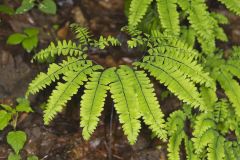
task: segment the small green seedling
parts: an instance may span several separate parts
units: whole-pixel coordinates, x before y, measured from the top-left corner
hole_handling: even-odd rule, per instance
[[[40,1],[34,0],[23,0],[20,7],[16,9],[16,14],[21,14],[26,12],[30,10],[36,6],[38,7],[38,9],[44,13],[49,14],[56,14],[57,7],[55,2],[53,1],[55,0],[43,0],[39,2]]]
[[[25,132],[21,131],[16,131],[18,117],[19,113],[23,113],[23,112],[27,113],[32,112],[32,110],[30,104],[28,100],[24,98],[18,98],[17,100],[18,104],[16,107],[8,106],[10,105],[0,104],[0,130],[2,130],[8,126],[9,125],[11,125],[13,127],[14,131],[10,131],[7,135],[7,143],[10,145],[14,152],[11,152],[8,157],[8,160],[21,160],[21,158],[20,154],[19,154],[27,140],[27,136]],[[35,156],[29,156],[27,160],[37,160],[39,159]]]
[[[8,37],[7,44],[15,45],[20,44],[22,44],[22,46],[27,52],[31,52],[36,46],[37,48],[38,43],[38,39],[39,29],[35,28],[28,28],[24,30],[24,33],[16,33],[12,34]]]

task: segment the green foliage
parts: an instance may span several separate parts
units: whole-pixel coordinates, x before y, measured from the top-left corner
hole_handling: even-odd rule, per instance
[[[21,160],[20,151],[22,150],[25,143],[27,139],[27,136],[25,132],[21,131],[16,131],[18,118],[19,114],[24,113],[22,112],[29,113],[34,111],[31,108],[30,103],[27,99],[23,98],[17,98],[17,105],[14,107],[4,104],[0,104],[0,130],[6,129],[5,128],[9,125],[11,125],[13,127],[14,131],[12,131],[8,132],[7,137],[7,143],[10,145],[14,152],[10,152],[9,157],[8,155],[8,160]],[[28,158],[32,159],[30,158],[32,157],[36,160],[38,159],[36,156],[31,156]]]
[[[151,32],[153,29],[161,31],[162,33],[166,32],[170,35],[178,37],[183,37],[190,46],[194,46],[195,42],[195,37],[200,44],[203,52],[208,54],[213,53],[216,49],[215,43],[216,39],[223,41],[227,41],[227,37],[223,30],[218,24],[226,24],[228,21],[226,17],[222,14],[208,11],[208,6],[204,0],[148,0],[142,1],[132,0],[125,10],[129,10],[128,19],[129,24],[130,28],[138,28],[144,31]],[[239,15],[240,8],[237,0],[218,0],[226,5],[229,9]],[[158,14],[154,14],[157,10]]]
[[[33,111],[32,110],[30,104],[28,100],[24,98],[17,98],[17,102],[18,104],[15,108],[11,106],[4,104],[0,104],[0,130],[2,130],[8,126],[10,123],[14,128],[16,127],[17,119],[17,115],[22,112],[28,113]]]
[[[22,14],[30,10],[36,6],[38,7],[38,9],[44,13],[49,14],[56,14],[57,7],[55,2],[53,1],[55,0],[43,0],[39,1],[35,0],[22,0],[21,6],[20,7],[16,9],[16,14]]]
[[[26,141],[27,137],[25,132],[21,131],[12,131],[8,133],[7,137],[7,141],[8,143],[13,149],[16,154],[19,154],[19,152],[23,147]]]
[[[22,46],[27,52],[31,52],[36,46],[37,48],[38,42],[38,38],[39,30],[36,28],[28,28],[24,30],[24,33],[15,33],[9,36],[7,42],[7,44],[15,45],[20,44],[22,44]]]
[[[125,134],[131,144],[135,143],[141,127],[140,118],[142,117],[144,121],[155,134],[161,139],[166,140],[167,136],[165,121],[150,80],[144,70],[148,71],[183,101],[196,108],[198,107],[202,110],[206,110],[206,106],[197,89],[197,84],[206,87],[215,88],[215,84],[194,57],[200,53],[190,48],[187,44],[176,39],[170,39],[167,35],[163,35],[155,31],[153,35],[144,34],[131,28],[123,28],[133,37],[129,40],[136,45],[141,45],[148,50],[148,54],[143,57],[142,61],[134,63],[132,68],[125,65],[116,68],[112,67],[106,70],[102,67],[89,60],[87,55],[89,48],[94,47],[101,49],[110,46],[122,45],[118,40],[110,36],[107,38],[102,37],[98,40],[91,39],[91,35],[87,29],[78,26],[75,24],[71,26],[79,42],[79,46],[71,41],[67,41],[60,42],[56,45],[51,43],[49,47],[41,51],[33,57],[34,59],[44,61],[49,58],[61,55],[66,56],[68,60],[63,60],[62,62],[50,64],[47,72],[39,74],[30,84],[26,96],[36,93],[45,88],[54,82],[59,81],[61,76],[62,81],[58,82],[49,99],[44,112],[44,120],[45,124],[49,124],[59,111],[60,112],[73,95],[76,94],[80,87],[84,85],[85,89],[80,105],[80,123],[83,128],[83,138],[88,140],[96,128],[99,120],[99,117],[103,109],[105,98],[109,89],[114,102],[114,106],[119,116],[119,120],[122,125]],[[133,46],[128,42],[131,48]]]
[[[238,15],[240,15],[240,4],[238,0],[218,0],[222,3],[225,4],[227,8]]]

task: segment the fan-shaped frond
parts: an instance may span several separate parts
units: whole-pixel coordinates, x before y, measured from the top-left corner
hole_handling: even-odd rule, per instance
[[[225,5],[226,5],[227,8],[231,11],[235,13],[240,16],[240,5],[239,0],[218,0]]]
[[[150,128],[153,132],[157,134],[158,137],[163,139],[166,140],[167,136],[166,137],[165,123],[163,118],[164,116],[161,110],[155,94],[154,92],[153,85],[151,84],[149,79],[144,71],[135,71],[132,69],[126,66],[122,66],[122,70],[123,68],[127,73],[133,77],[133,86],[137,94],[138,103],[139,107],[139,111],[140,111],[143,117],[144,121]]]
[[[178,69],[178,67],[162,63],[156,63],[154,62],[150,63],[146,63],[142,62],[144,63],[137,63],[135,64],[147,70],[158,80],[166,86],[167,86],[170,91],[176,95],[182,100],[188,104],[194,107],[201,107],[199,108],[203,110],[205,109],[205,105],[197,89],[192,81],[191,81],[184,75]]]
[[[102,72],[93,72],[91,75],[90,81],[85,85],[86,88],[82,97],[80,113],[81,120],[80,123],[82,128],[83,126],[83,135],[84,139],[89,139],[89,138],[94,131],[96,127],[99,120],[98,116],[99,117],[103,109],[105,99],[108,87],[107,85],[109,80],[108,81],[109,78],[106,71]]]
[[[176,6],[177,0],[157,0],[158,11],[161,23],[163,28],[167,30],[165,31],[174,35],[179,35],[180,31],[179,18],[179,13],[177,11],[177,4]]]
[[[149,6],[153,0],[140,0],[142,1],[136,0],[132,0],[131,4],[130,5],[129,21],[129,25],[130,27],[134,27],[138,25],[141,20],[146,13],[147,10]]]
[[[72,42],[71,40],[67,42],[65,39],[63,42],[59,41],[58,41],[56,46],[52,41],[51,43],[47,48],[42,50],[37,54],[33,58],[39,61],[44,61],[50,58],[52,58],[58,55],[58,56],[61,55],[79,56],[81,56],[86,57],[83,55],[83,51],[80,46],[77,46],[76,43]]]
[[[116,71],[112,70],[111,78],[110,91],[112,94],[112,98],[114,102],[116,110],[119,115],[119,118],[120,122],[123,126],[123,130],[129,141],[132,145],[136,141],[140,127],[141,127],[140,122],[138,119],[140,117],[140,113],[138,110],[138,106],[137,97],[132,84],[133,80],[133,76],[127,75],[123,69],[119,69]]]
[[[63,78],[65,81],[65,83],[58,82],[58,84],[55,90],[54,89],[49,99],[47,104],[46,109],[44,112],[44,122],[45,124],[49,124],[49,123],[57,113],[61,111],[63,107],[67,102],[69,100],[70,100],[73,95],[76,94],[81,85],[83,85],[83,81],[87,81],[87,75],[90,74],[91,74],[92,70],[93,70],[92,65],[84,65],[86,66],[78,67],[78,70],[76,71],[67,72],[65,76]]]

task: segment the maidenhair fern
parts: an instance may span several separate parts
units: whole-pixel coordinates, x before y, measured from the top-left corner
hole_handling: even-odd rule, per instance
[[[154,89],[147,73],[148,72],[184,102],[195,108],[199,108],[203,111],[207,110],[205,102],[198,90],[198,86],[214,89],[215,84],[208,74],[198,62],[196,58],[199,54],[198,52],[179,40],[171,38],[167,35],[161,34],[157,31],[153,32],[151,35],[145,34],[131,28],[125,30],[132,36],[128,43],[130,47],[141,45],[146,49],[148,54],[143,57],[140,61],[134,63],[131,67],[125,65],[106,69],[90,60],[87,55],[90,48],[95,47],[102,49],[110,45],[116,46],[121,44],[117,39],[110,36],[107,38],[102,37],[98,40],[93,40],[87,29],[73,25],[73,30],[77,33],[78,44],[71,41],[58,42],[57,45],[51,43],[49,47],[41,51],[35,55],[34,59],[44,61],[49,58],[55,57],[60,55],[68,57],[60,63],[54,63],[50,64],[47,72],[39,74],[30,84],[26,95],[34,94],[45,88],[54,82],[58,82],[56,86],[48,100],[44,114],[44,120],[45,124],[49,124],[52,119],[64,108],[73,95],[77,93],[80,87],[84,86],[84,93],[81,99],[80,112],[80,123],[83,128],[83,137],[88,140],[96,128],[103,108],[106,95],[109,90],[111,93],[115,108],[119,116],[119,120],[122,125],[123,130],[128,139],[131,144],[135,143],[141,127],[141,123],[140,118],[142,117],[144,121],[155,134],[163,140],[167,140],[167,129],[162,111],[156,97]],[[179,151],[176,147],[175,151]],[[180,143],[181,139],[177,141]]]
[[[181,33],[186,32],[186,26],[188,31],[189,31],[192,38],[196,37],[197,40],[201,45],[203,52],[208,54],[214,52],[216,49],[215,42],[216,38],[222,41],[226,41],[227,37],[223,30],[219,25],[221,24],[225,24],[228,22],[226,17],[222,14],[209,11],[207,4],[205,0],[143,0],[145,1],[132,0],[130,5],[125,9],[130,11],[128,15],[129,25],[132,28],[140,28],[144,30],[149,29],[146,31],[151,32],[152,29],[157,29],[162,32],[166,32],[169,34],[176,36],[181,36]],[[223,4],[231,11],[240,16],[240,4],[238,0],[217,0]],[[147,14],[156,12],[158,13],[153,15],[150,18]],[[141,24],[142,21],[151,27],[142,27],[146,25]],[[191,40],[189,44],[192,45],[194,42]],[[185,37],[188,43],[189,37]],[[156,23],[157,20],[160,23]],[[185,23],[188,21],[190,23]]]

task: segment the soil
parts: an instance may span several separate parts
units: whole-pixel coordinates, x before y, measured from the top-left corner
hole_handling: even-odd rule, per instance
[[[30,81],[41,71],[46,71],[47,64],[30,63],[34,53],[47,46],[49,42],[64,39],[70,39],[74,38],[68,28],[70,23],[77,23],[89,27],[94,36],[105,35],[103,36],[112,35],[124,40],[127,37],[120,33],[120,28],[127,24],[127,20],[124,14],[124,4],[123,0],[57,0],[58,10],[56,15],[45,15],[35,8],[26,14],[10,16],[0,13],[0,103],[11,104],[15,104],[16,97],[23,97]],[[28,155],[36,155],[42,160],[103,160],[107,159],[118,160],[166,160],[166,144],[151,136],[151,132],[143,125],[136,144],[131,146],[124,135],[120,125],[110,97],[108,98],[98,126],[95,132],[89,141],[83,140],[79,123],[79,103],[80,95],[74,97],[63,112],[59,114],[49,126],[43,125],[41,104],[46,100],[51,91],[51,87],[35,96],[30,97],[32,106],[35,111],[34,113],[20,115],[20,120],[17,129],[26,131],[28,137],[28,141],[21,153],[24,158]],[[90,57],[105,67],[130,63],[138,57],[131,51],[124,48],[111,48],[98,53],[93,52]],[[6,39],[11,33],[20,32],[26,27],[36,27],[40,29],[39,42],[38,48],[32,53],[28,53],[19,46],[6,45]],[[219,46],[227,51],[229,46],[240,44],[240,18],[229,13],[221,6],[215,6],[211,3],[211,9],[225,14],[229,19],[231,25],[224,26],[226,32],[229,36],[230,41],[226,44],[219,42]],[[0,133],[0,160],[5,160],[11,150],[6,141],[6,134],[13,128],[9,127]],[[180,103],[175,97],[171,96],[160,103],[166,115],[179,107]],[[6,1],[7,4],[15,8],[20,4],[16,1]],[[156,84],[156,91],[159,98],[163,87]],[[59,26],[57,29],[52,26]]]

